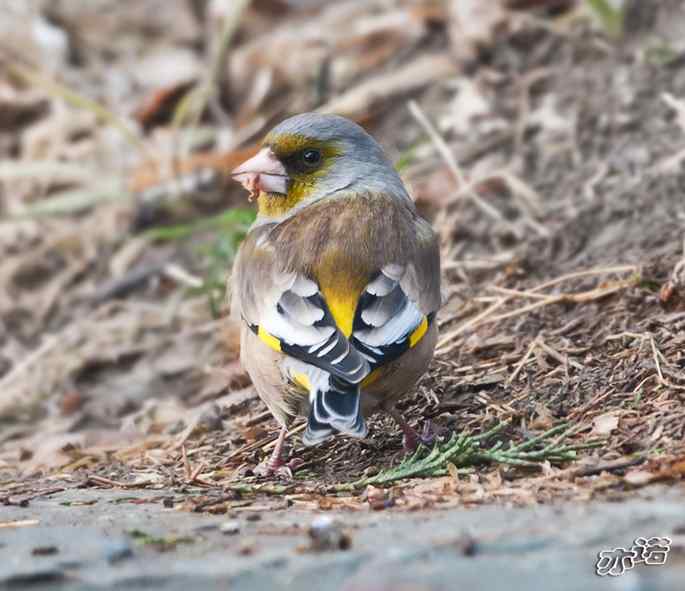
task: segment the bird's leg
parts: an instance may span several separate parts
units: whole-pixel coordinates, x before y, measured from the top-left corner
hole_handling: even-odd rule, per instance
[[[282,468],[286,467],[286,464],[283,458],[284,445],[287,432],[287,427],[283,426],[280,431],[271,455],[267,461],[262,463],[255,468],[255,473],[260,476],[270,476],[278,472]]]
[[[253,471],[258,476],[263,476],[267,477],[275,474],[288,479],[293,479],[293,472],[300,468],[304,462],[299,458],[291,458],[288,462],[284,457],[284,444],[288,429],[284,426],[280,431],[273,450],[268,460],[259,464]]]
[[[435,441],[435,436],[433,432],[431,421],[429,420],[424,423],[421,435],[418,434],[414,428],[410,426],[408,422],[404,418],[395,408],[388,412],[398,424],[403,432],[403,443],[404,449],[408,452],[415,452],[419,444],[427,446],[431,445]]]

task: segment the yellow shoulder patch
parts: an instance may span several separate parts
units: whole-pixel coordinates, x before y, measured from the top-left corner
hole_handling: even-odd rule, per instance
[[[410,348],[412,348],[422,339],[426,332],[428,327],[428,321],[426,316],[424,316],[422,321],[416,329],[412,333],[410,336],[409,341]]]
[[[308,376],[304,373],[299,372],[292,374],[292,378],[295,383],[306,390],[307,392],[311,391],[312,387],[311,382]]]
[[[281,352],[281,347],[280,340],[269,333],[260,325],[258,330],[257,335],[263,342],[271,348],[276,351]]]

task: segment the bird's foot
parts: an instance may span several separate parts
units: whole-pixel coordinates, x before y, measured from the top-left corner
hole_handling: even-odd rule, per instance
[[[280,432],[272,453],[269,459],[259,464],[253,471],[256,476],[265,477],[277,476],[289,480],[293,479],[293,473],[302,466],[304,462],[298,458],[292,458],[287,461],[283,458],[284,454],[284,444],[287,430],[284,426]]]
[[[412,453],[416,451],[420,445],[430,447],[436,441],[436,435],[430,420],[425,421],[420,436],[417,432],[402,416],[398,411],[392,411],[391,414],[400,427],[403,433],[403,447],[407,453]]]
[[[402,428],[404,434],[403,441],[403,446],[406,452],[411,453],[415,452],[421,444],[422,446],[428,447],[432,446],[436,440],[436,435],[433,429],[432,422],[428,419],[423,425],[421,434],[418,434],[416,430],[407,423],[406,428]]]
[[[291,480],[294,478],[294,474],[305,462],[299,458],[292,458],[286,462],[282,460],[276,463],[272,462],[270,457],[270,459],[259,464],[253,471],[256,476],[263,477],[270,477],[275,476],[287,480]]]

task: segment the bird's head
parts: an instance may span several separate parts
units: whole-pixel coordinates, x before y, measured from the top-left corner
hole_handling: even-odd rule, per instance
[[[408,199],[402,183],[393,167],[389,163],[377,142],[357,124],[341,116],[312,113],[305,113],[285,120],[267,134],[258,153],[234,170],[232,174],[258,201],[260,218],[277,218],[285,216],[298,205],[338,194],[360,192],[368,193],[381,192]]]

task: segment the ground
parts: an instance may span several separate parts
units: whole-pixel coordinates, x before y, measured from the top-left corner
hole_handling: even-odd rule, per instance
[[[345,550],[323,546],[308,533],[316,518],[310,510],[295,503],[291,508],[266,515],[257,508],[245,506],[232,517],[182,513],[163,507],[158,494],[142,490],[133,495],[119,491],[72,490],[15,510],[13,518],[42,520],[40,525],[14,529],[2,538],[5,547],[0,546],[0,579],[7,589],[103,589],[236,589],[241,591],[270,589],[334,591],[450,591],[456,588],[509,589],[513,591],[579,589],[590,591],[610,589],[645,589],[663,591],[676,590],[685,572],[683,554],[671,552],[666,566],[638,565],[615,578],[595,574],[598,552],[619,547],[630,548],[637,537],[666,531],[677,541],[683,538],[682,497],[657,486],[652,495],[618,504],[601,502],[590,505],[543,506],[533,509],[492,506],[473,511],[420,511],[398,515],[387,511],[356,513],[334,511],[324,514],[342,525],[342,534],[335,529],[328,544],[345,535]]]
[[[443,589],[448,576],[466,580],[486,571],[495,589],[508,574],[565,585],[569,573],[584,577],[582,589],[614,583],[593,573],[598,551],[632,544],[637,536],[671,536],[674,545],[666,568],[642,567],[612,581],[641,588],[668,589],[682,572],[682,526],[676,518],[685,470],[685,169],[685,12],[678,2],[623,3],[624,27],[618,33],[581,2],[503,2],[487,24],[436,1],[400,1],[301,8],[299,2],[214,3],[206,15],[201,3],[174,1],[169,9],[100,0],[85,4],[37,3],[34,13],[10,6],[4,15],[0,86],[0,265],[0,465],[1,539],[0,584],[19,586],[33,573],[45,585],[143,585],[147,580],[180,586],[200,575],[216,586],[230,579],[236,588],[300,588],[310,576],[326,580],[321,589],[381,589],[417,568],[415,589]],[[268,454],[277,429],[237,362],[237,323],[226,315],[224,284],[236,246],[253,216],[242,192],[226,174],[252,151],[269,125],[291,113],[315,108],[344,114],[364,123],[388,151],[421,209],[441,235],[445,304],[438,317],[441,333],[433,366],[399,408],[417,427],[431,419],[444,451],[453,433],[475,438],[498,426],[466,455],[443,457],[432,469],[406,473],[399,430],[387,416],[372,417],[370,438],[303,449],[294,427],[290,451],[305,462],[292,481],[257,478],[251,469]],[[352,547],[312,555],[307,530],[323,514],[343,523],[326,526]],[[23,31],[34,31],[21,37],[22,57],[7,42]],[[295,64],[278,58],[285,49],[299,58]],[[550,433],[551,448],[534,438]],[[30,554],[38,547],[51,547],[46,556]],[[502,456],[507,449],[534,455]]]

